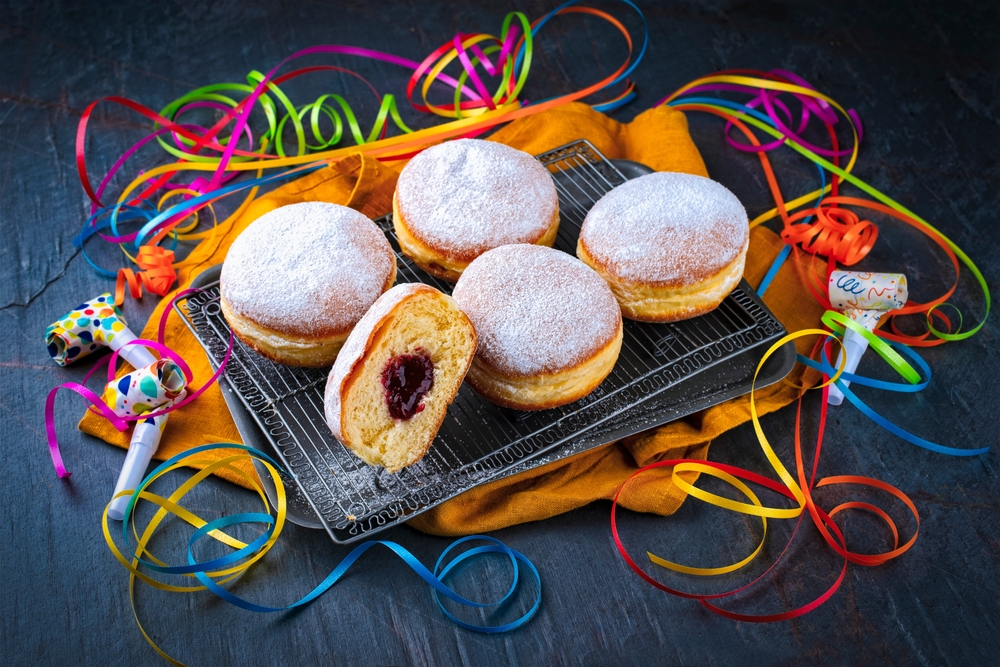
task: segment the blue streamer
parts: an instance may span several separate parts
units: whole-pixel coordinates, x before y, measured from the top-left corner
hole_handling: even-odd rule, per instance
[[[926,378],[923,382],[915,385],[887,382],[845,372],[835,383],[847,400],[866,416],[884,429],[906,441],[933,452],[951,456],[966,457],[977,456],[988,452],[990,448],[986,447],[968,450],[945,446],[932,442],[911,433],[894,424],[864,403],[842,380],[887,391],[906,393],[920,391],[927,386],[931,378],[931,370],[928,364],[913,350],[907,346],[890,341],[885,341],[891,346],[908,357],[919,366]],[[824,346],[821,352],[823,361],[816,361],[797,354],[798,362],[822,372],[830,378],[837,370],[830,363]]]
[[[630,0],[620,0],[636,11],[643,25],[643,42],[638,54],[634,60],[622,74],[608,84],[605,88],[612,86],[626,79],[641,62],[646,52],[649,41],[648,25],[644,15],[640,8]],[[565,8],[579,3],[581,0],[568,0],[543,16],[533,28],[531,32],[533,37],[542,29],[544,25],[560,11]],[[636,97],[634,91],[627,96],[618,101],[594,105],[595,110],[603,112],[619,108]],[[522,44],[515,61],[515,72],[521,69],[526,50],[526,44]],[[536,104],[556,98],[552,97],[534,102]]]
[[[207,589],[220,598],[243,609],[264,613],[286,611],[312,602],[337,583],[362,554],[376,546],[388,548],[430,586],[435,602],[447,618],[461,627],[472,631],[491,634],[507,632],[520,627],[533,617],[541,604],[541,580],[537,569],[526,556],[491,537],[479,535],[465,537],[455,541],[442,552],[432,572],[405,548],[395,542],[376,540],[364,542],[351,551],[321,583],[300,599],[284,607],[269,607],[250,602],[219,586],[206,572],[225,567],[253,554],[271,538],[276,528],[275,518],[266,513],[250,512],[227,516],[207,523],[193,533],[188,542],[187,555],[188,564],[184,566],[163,566],[140,559],[132,548],[133,559],[155,571],[167,574],[194,574]],[[514,570],[510,587],[502,598],[494,602],[481,603],[462,597],[444,583],[445,578],[463,561],[486,554],[500,554],[508,557]],[[529,569],[538,588],[535,602],[528,611],[514,621],[496,626],[477,625],[461,620],[445,608],[441,596],[464,606],[475,608],[499,607],[515,594],[520,580],[520,563]],[[262,535],[246,546],[228,555],[199,563],[194,556],[194,545],[213,531],[240,524],[266,524],[267,528]],[[125,510],[122,523],[123,539],[131,548],[128,527],[133,510],[139,496],[158,474],[193,454],[214,449],[237,449],[266,461],[278,469],[283,468],[265,453],[248,446],[231,443],[213,443],[188,450],[169,459],[150,472],[134,492]],[[445,564],[445,558],[458,546],[473,540],[490,543],[467,550]]]
[[[125,213],[125,221],[129,221],[134,218],[140,221],[144,220],[148,221],[154,216],[151,212],[143,208],[122,204],[113,209],[108,207],[102,208],[88,218],[79,234],[71,240],[73,245],[79,248],[86,262],[101,276],[113,279],[117,277],[117,272],[112,272],[97,265],[89,256],[84,243],[99,231],[111,228],[112,235],[119,236],[125,235],[118,230],[119,213]]]
[[[768,271],[762,280],[757,290],[758,297],[762,297],[778,272],[791,252],[792,246],[786,244],[778,254],[772,263]]]

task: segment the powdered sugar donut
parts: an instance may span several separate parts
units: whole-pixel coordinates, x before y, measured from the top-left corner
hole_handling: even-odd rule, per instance
[[[444,143],[427,149],[415,156],[402,170],[393,199],[394,226],[402,251],[428,273],[455,282],[470,262],[488,250],[504,245],[526,243],[550,246],[554,244],[559,223],[558,200],[554,183],[547,169],[531,155],[502,144],[480,140],[464,139]]]
[[[253,349],[278,362],[292,365],[318,367],[332,364],[349,333],[379,296],[393,285],[396,271],[395,256],[384,234],[369,218],[351,208],[323,202],[307,202],[280,207],[262,216],[247,227],[234,242],[225,259],[220,280],[221,308],[234,333]]]
[[[578,257],[607,280],[626,317],[643,321],[664,322],[690,318],[716,308],[742,278],[749,239],[748,219],[745,209],[735,195],[719,183],[704,177],[681,173],[659,172],[628,181],[609,192],[593,206],[582,226],[577,248]]]
[[[595,272],[567,253],[546,247],[522,244],[505,246],[486,252],[470,264],[456,285],[453,295],[473,323],[479,339],[479,347],[467,377],[471,386],[490,401],[512,408],[530,410],[555,407],[578,400],[596,388],[612,370],[618,357],[622,341],[622,321],[619,306],[606,282]]]

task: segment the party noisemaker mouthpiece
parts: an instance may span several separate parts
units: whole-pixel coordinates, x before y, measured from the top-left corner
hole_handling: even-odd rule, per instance
[[[112,520],[121,521],[131,496],[126,495],[115,498],[119,493],[126,490],[135,490],[145,475],[148,466],[159,445],[163,430],[169,415],[163,415],[148,418],[136,423],[125,460],[117,481],[108,510],[108,515]]]
[[[833,271],[830,276],[828,285],[830,304],[870,332],[874,332],[880,319],[885,313],[904,308],[908,294],[906,276],[899,274],[841,271]],[[838,369],[846,354],[845,373],[854,373],[868,345],[868,340],[853,330],[845,329],[841,349],[836,365]],[[840,405],[845,398],[838,385],[834,384],[829,387],[828,403],[835,406]],[[848,380],[841,379],[845,387],[850,384]]]
[[[186,397],[186,379],[180,365],[165,357],[108,383],[101,399],[121,417],[148,414]],[[121,520],[130,496],[115,497],[122,491],[136,489],[159,445],[163,429],[168,419],[168,413],[139,420],[134,428],[128,451],[116,484],[107,515],[114,520]]]
[[[126,345],[138,337],[129,329],[119,308],[115,305],[111,293],[105,293],[78,306],[61,317],[46,329],[45,342],[50,355],[57,364],[65,367],[86,356],[105,347],[118,351],[121,357],[137,369],[154,363],[155,359],[142,345]]]

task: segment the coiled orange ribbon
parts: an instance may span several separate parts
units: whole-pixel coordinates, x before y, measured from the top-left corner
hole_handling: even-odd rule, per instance
[[[780,235],[785,242],[799,247],[803,252],[828,258],[849,266],[856,264],[870,252],[878,237],[878,229],[870,220],[861,220],[857,214],[848,209],[830,206],[806,209],[787,217]],[[816,218],[814,222],[799,222],[812,216]]]
[[[169,292],[176,279],[176,272],[173,265],[174,252],[156,245],[141,245],[135,258],[135,263],[141,270],[138,274],[130,268],[124,267],[119,270],[116,282],[115,299],[115,305],[120,305],[124,302],[126,285],[132,298],[137,299],[141,298],[144,288],[151,293],[160,296],[166,296]]]

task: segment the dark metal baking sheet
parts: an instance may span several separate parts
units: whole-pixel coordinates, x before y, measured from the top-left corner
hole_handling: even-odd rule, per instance
[[[580,401],[554,410],[526,413],[502,409],[482,399],[466,385],[451,406],[433,447],[421,461],[394,475],[362,462],[335,440],[324,422],[322,396],[327,369],[302,369],[272,364],[237,341],[227,375],[236,395],[289,470],[317,517],[335,542],[350,542],[402,521],[483,482],[567,456],[640,431],[747,391],[747,368],[752,371],[763,352],[762,347],[784,334],[784,330],[744,281],[713,313],[679,323],[653,324],[626,321],[624,346],[614,371],[597,390]],[[582,218],[596,200],[626,177],[587,142],[577,142],[538,157],[552,171],[560,198],[561,224],[556,247],[573,253]],[[229,338],[228,327],[218,307],[217,271],[198,278],[205,290],[182,303],[180,310],[215,364],[222,358]],[[397,252],[398,282],[423,281],[449,292],[451,286],[424,273],[398,251],[390,216],[377,220]],[[787,353],[766,380],[777,380],[790,370]],[[705,373],[704,383],[687,384]],[[622,168],[637,173],[633,163]]]

